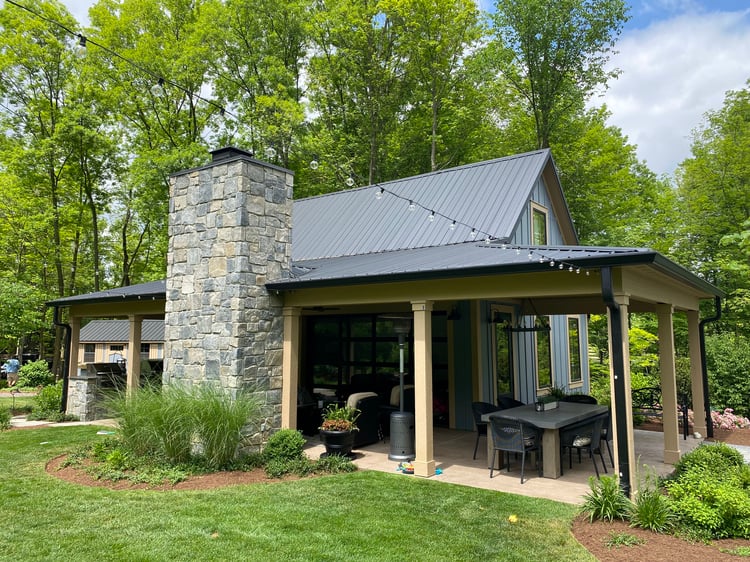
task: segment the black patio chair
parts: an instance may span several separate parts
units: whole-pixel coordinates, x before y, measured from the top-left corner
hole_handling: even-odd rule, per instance
[[[572,403],[595,404],[594,405],[598,404],[597,399],[589,395],[583,394],[574,394],[570,395],[567,395],[560,399],[560,401]]]
[[[597,478],[599,478],[599,472],[597,463],[595,457],[596,453],[600,455],[605,473],[607,470],[600,446],[602,427],[605,418],[601,415],[560,429],[560,460],[561,476],[564,472],[564,455],[566,448],[569,453],[569,468],[572,468],[572,458],[573,450],[577,450],[579,457],[579,463],[581,460],[581,452],[586,451],[592,460]]]
[[[493,449],[492,462],[490,468],[490,478],[492,478],[498,453],[505,453],[506,459],[506,465],[510,472],[510,453],[521,454],[521,484],[524,484],[524,474],[526,454],[530,452],[536,452],[536,459],[539,475],[542,475],[540,460],[541,444],[541,437],[539,429],[529,424],[516,420],[491,416],[490,423],[493,440]]]
[[[472,412],[477,433],[474,451],[473,455],[473,459],[476,459],[476,455],[478,448],[478,444],[481,436],[487,436],[488,422],[482,421],[482,415],[490,413],[499,410],[499,407],[487,402],[472,402]]]
[[[508,396],[499,396],[497,400],[498,406],[502,409],[507,409],[511,408],[525,405],[524,403]]]

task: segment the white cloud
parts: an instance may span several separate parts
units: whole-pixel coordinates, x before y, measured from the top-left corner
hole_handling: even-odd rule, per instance
[[[671,174],[682,160],[690,156],[691,131],[702,123],[704,112],[722,107],[726,91],[743,88],[750,75],[750,9],[740,12],[709,13],[685,15],[655,23],[644,29],[624,33],[617,45],[618,54],[610,62],[623,71],[618,80],[612,81],[603,99],[612,113],[611,123],[620,127],[632,143],[638,145],[638,154],[655,172]]]

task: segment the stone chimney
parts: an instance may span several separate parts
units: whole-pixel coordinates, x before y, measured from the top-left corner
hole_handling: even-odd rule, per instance
[[[291,171],[254,159],[251,153],[231,147],[213,151],[210,165],[176,174],[171,178],[170,195],[165,322],[165,383],[214,384],[234,392],[252,388],[264,402],[264,413],[274,427],[280,427],[283,324],[281,301],[265,289],[266,278],[277,279],[288,276],[291,257],[291,223],[293,176]]]

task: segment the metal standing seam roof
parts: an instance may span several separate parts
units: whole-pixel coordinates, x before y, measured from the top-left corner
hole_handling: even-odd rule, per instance
[[[709,283],[650,248],[571,246],[539,247],[535,246],[512,246],[497,242],[474,242],[445,246],[403,250],[364,255],[347,256],[295,262],[291,278],[266,283],[270,290],[284,290],[322,286],[350,285],[361,283],[393,282],[420,279],[553,271],[552,261],[557,268],[580,269],[643,264],[652,265],[710,294],[724,294]]]
[[[535,184],[544,168],[551,159],[550,151],[545,149],[533,152],[452,168],[403,179],[294,201],[293,209],[292,258],[294,262],[323,258],[360,255],[414,248],[450,245],[471,241],[471,227],[479,231],[478,238],[508,239],[512,235]],[[410,199],[421,205],[409,211]],[[435,212],[434,221],[429,221],[430,210]],[[376,196],[381,188],[385,190],[380,199]],[[457,223],[452,231],[450,219]]]
[[[159,280],[135,285],[120,287],[98,292],[61,298],[48,302],[47,305],[52,306],[65,306],[91,303],[152,300],[166,300],[166,280]]]
[[[79,343],[88,343],[105,342],[126,343],[129,341],[129,320],[92,320],[80,329]],[[144,319],[141,328],[141,341],[145,343],[156,342],[160,343],[164,341],[164,321],[157,319]]]

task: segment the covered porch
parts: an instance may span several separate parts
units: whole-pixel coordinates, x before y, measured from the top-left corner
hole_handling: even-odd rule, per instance
[[[590,490],[589,479],[594,473],[591,461],[584,458],[580,464],[573,458],[573,468],[569,470],[566,457],[566,470],[563,476],[554,480],[538,476],[533,466],[526,466],[526,481],[520,484],[520,462],[514,461],[509,472],[504,468],[496,471],[490,480],[485,454],[478,454],[474,461],[472,457],[476,433],[444,428],[435,428],[434,436],[435,463],[440,472],[430,478],[436,481],[554,500],[574,504],[582,503],[584,495]],[[656,474],[665,475],[672,471],[674,465],[665,463],[663,459],[664,433],[634,429],[635,454],[638,464],[638,470],[653,470]],[[381,441],[354,451],[355,457],[353,461],[360,470],[372,470],[397,474],[398,462],[388,459],[389,443]],[[316,458],[326,450],[316,435],[308,438],[305,453],[312,458]],[[704,441],[691,437],[686,441],[681,441],[681,453],[689,452]],[[605,449],[604,454],[607,465],[608,474],[612,476],[612,467]],[[484,437],[479,446],[484,453]]]
[[[628,331],[629,313],[648,312],[656,314],[659,328],[659,356],[665,435],[660,444],[660,463],[670,465],[677,461],[689,445],[679,437],[675,362],[674,313],[686,315],[691,368],[692,409],[696,412],[694,431],[706,436],[705,398],[700,341],[701,324],[699,312],[701,300],[719,298],[720,291],[652,250],[605,248],[519,248],[496,243],[419,250],[434,254],[431,265],[426,259],[415,265],[413,251],[388,262],[378,274],[359,275],[356,263],[345,263],[349,258],[329,260],[324,278],[315,271],[306,276],[269,284],[269,289],[284,299],[284,336],[282,402],[282,427],[297,427],[296,406],[302,366],[300,360],[304,316],[332,306],[343,312],[365,306],[374,311],[407,313],[413,322],[413,367],[415,406],[415,475],[432,478],[442,462],[437,452],[439,428],[433,427],[433,357],[432,314],[450,309],[458,302],[469,302],[470,322],[460,327],[473,346],[470,372],[457,372],[457,362],[451,361],[449,378],[453,383],[463,377],[471,377],[471,393],[451,392],[451,413],[468,409],[472,401],[496,402],[496,389],[486,383],[486,364],[482,364],[479,334],[488,320],[481,312],[480,302],[491,302],[507,306],[517,327],[519,319],[537,318],[544,315],[606,314],[608,319],[611,396],[615,463],[623,488],[629,493],[637,487],[637,455],[633,429]],[[516,372],[517,381],[537,389],[526,372]],[[452,261],[459,264],[453,271],[447,264]],[[540,486],[555,486],[554,480]],[[452,416],[449,427],[457,427]]]

